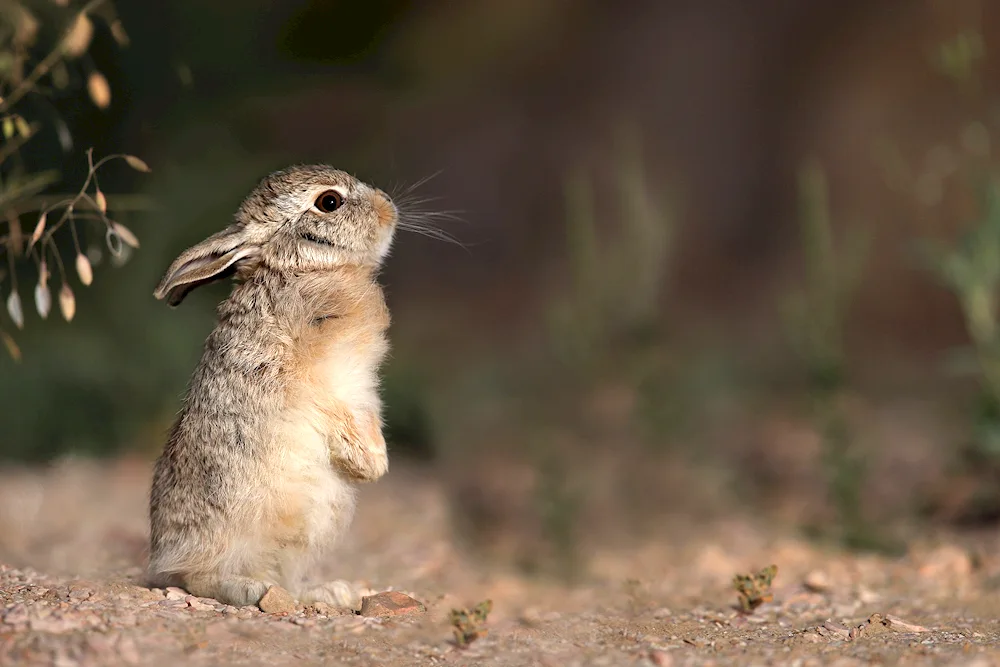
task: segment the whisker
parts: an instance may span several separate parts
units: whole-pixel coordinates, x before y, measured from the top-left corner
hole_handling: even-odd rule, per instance
[[[415,221],[446,221],[467,222],[461,215],[462,211],[454,210],[448,210],[436,211],[432,210],[424,211],[410,211],[404,210],[400,212],[400,218]]]
[[[395,200],[399,199],[403,199],[428,182],[442,173],[444,170],[439,170],[427,176],[423,177],[401,191],[397,188],[393,188],[391,197]]]
[[[420,208],[431,203],[439,201],[443,198],[440,197],[425,197],[427,198],[394,200],[398,210],[408,211],[418,213],[428,210],[429,209]]]
[[[452,244],[457,246],[468,252],[468,245],[460,241],[446,232],[437,229],[405,228],[401,228],[405,231],[428,238]]]
[[[429,206],[443,198],[438,196],[422,196],[416,191],[443,172],[438,170],[403,188],[393,187],[391,196],[399,215],[397,226],[402,231],[413,233],[424,237],[456,245],[468,252],[468,246],[446,230],[442,229],[440,225],[447,222],[467,222],[462,216],[462,211],[452,210],[437,210]]]

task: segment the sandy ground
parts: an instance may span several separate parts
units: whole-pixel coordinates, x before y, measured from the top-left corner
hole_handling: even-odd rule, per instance
[[[114,463],[67,462],[46,471],[6,468],[0,472],[0,664],[119,665],[325,664],[330,665],[802,665],[932,664],[982,666],[1000,664],[1000,557],[995,536],[920,540],[905,557],[894,559],[826,551],[787,534],[775,534],[747,520],[697,525],[681,522],[643,544],[592,551],[586,577],[573,588],[483,563],[454,547],[440,485],[400,466],[378,484],[364,490],[351,536],[324,564],[323,578],[346,578],[374,591],[401,590],[425,602],[427,613],[380,619],[329,610],[305,609],[286,614],[265,614],[254,608],[237,609],[174,591],[149,590],[140,579],[146,550],[145,500],[150,468],[145,462]],[[748,616],[735,610],[732,576],[771,563],[779,565],[773,599]],[[492,598],[487,635],[461,650],[452,644],[449,611]]]

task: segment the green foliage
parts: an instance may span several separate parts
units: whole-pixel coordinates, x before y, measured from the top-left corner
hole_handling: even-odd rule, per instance
[[[978,68],[984,60],[986,55],[985,45],[982,34],[977,30],[965,30],[958,33],[951,39],[941,43],[931,58],[932,64],[936,70],[959,84],[978,84]]]
[[[954,294],[960,306],[971,345],[967,366],[980,383],[980,390],[973,409],[973,436],[970,451],[966,452],[967,464],[993,470],[1000,467],[1000,327],[997,310],[1000,299],[1000,178],[990,175],[979,191],[978,219],[968,222],[964,233],[954,244],[924,242],[921,247],[926,264]],[[1000,502],[994,493],[993,504]]]
[[[1000,468],[1000,322],[997,310],[1000,305],[1000,177],[991,154],[992,139],[989,120],[972,118],[964,127],[960,139],[962,157],[955,171],[968,176],[963,185],[972,185],[973,214],[960,224],[961,234],[952,241],[924,239],[918,247],[925,266],[952,292],[960,307],[971,346],[952,358],[951,371],[961,370],[974,376],[979,384],[979,391],[971,407],[972,438],[959,452],[958,459],[962,466],[975,470],[982,478],[981,490],[973,494],[975,507],[966,508],[973,513],[995,514],[1000,504],[1000,496],[995,487],[995,477]],[[958,91],[969,93],[980,102],[992,102],[981,99],[985,88],[982,69],[987,55],[983,37],[979,28],[968,28],[941,44],[934,63],[938,71],[953,83]],[[938,186],[943,192],[945,185],[943,176]]]
[[[543,445],[538,450],[536,465],[539,474],[535,494],[535,501],[543,533],[551,550],[551,565],[555,566],[555,575],[564,581],[573,582],[580,576],[584,565],[580,541],[582,514],[585,498],[581,489],[564,462]],[[526,569],[545,570],[547,563],[521,563]]]
[[[955,295],[960,304],[968,332],[975,351],[984,388],[995,400],[1000,401],[1000,329],[997,318],[997,306],[1000,295],[1000,181],[992,176],[980,190],[979,201],[980,219],[969,224],[961,238],[952,245],[927,241],[922,247],[926,263]]]
[[[809,162],[800,170],[799,181],[801,239],[806,272],[801,290],[793,293],[785,304],[785,321],[792,348],[803,367],[811,400],[811,417],[822,442],[822,458],[828,481],[829,495],[837,511],[838,523],[834,531],[842,543],[853,548],[877,547],[876,533],[869,524],[862,506],[861,494],[867,471],[864,451],[857,443],[842,405],[842,396],[848,385],[847,359],[843,339],[852,299],[861,284],[870,245],[870,237],[857,228],[850,229],[842,247],[835,243],[825,173],[817,162]]]
[[[471,609],[452,609],[449,615],[449,619],[453,629],[454,642],[459,647],[464,648],[474,641],[487,635],[488,631],[485,626],[489,614],[493,608],[493,601],[488,599],[481,602]]]
[[[862,278],[870,244],[870,236],[856,227],[849,230],[842,249],[836,248],[830,217],[826,176],[818,163],[809,162],[800,170],[799,179],[801,240],[806,273],[802,288],[789,296],[785,304],[785,325],[794,351],[806,368],[810,383],[816,389],[836,391],[843,385],[846,364],[843,337],[845,325],[851,303]]]
[[[404,452],[411,457],[419,459],[431,459],[434,454],[433,427],[431,422],[430,409],[426,401],[428,390],[425,378],[412,367],[407,367],[401,360],[391,360],[385,369],[382,385],[382,396],[385,407],[384,416],[385,425],[384,430],[385,437],[395,452]]]
[[[773,564],[755,573],[749,574],[735,574],[733,581],[733,588],[737,592],[739,607],[745,613],[751,613],[760,605],[773,600],[772,585],[778,571],[778,566]]]
[[[549,316],[549,342],[555,357],[571,369],[593,369],[595,361],[604,357],[602,351],[623,337],[647,334],[658,325],[660,300],[669,263],[670,244],[673,229],[667,206],[647,185],[637,137],[624,129],[619,136],[619,155],[613,169],[618,209],[619,232],[610,239],[602,239],[597,223],[598,213],[595,190],[585,172],[578,170],[568,176],[565,187],[567,214],[567,240],[573,280],[569,292],[563,300],[552,304]]]
[[[149,172],[148,165],[133,155],[111,155],[95,161],[91,150],[86,153],[88,172],[81,187],[71,194],[50,193],[49,187],[61,181],[58,163],[42,168],[32,167],[36,140],[43,134],[55,134],[65,151],[73,144],[70,130],[58,114],[43,121],[31,120],[26,101],[51,96],[53,90],[80,98],[79,102],[105,108],[111,103],[110,89],[104,76],[91,65],[80,61],[90,48],[95,18],[103,20],[120,45],[128,41],[110,3],[94,0],[80,9],[45,4],[10,1],[0,4],[0,164],[0,207],[5,221],[0,227],[0,251],[9,270],[0,276],[8,317],[16,329],[24,329],[29,294],[39,316],[46,320],[55,301],[65,320],[72,320],[76,313],[76,296],[70,284],[69,270],[73,268],[82,287],[91,285],[94,267],[103,255],[100,245],[104,245],[117,266],[127,261],[130,250],[138,247],[138,238],[120,222],[109,217],[109,210],[129,208],[118,197],[108,198],[99,185],[98,171],[106,163],[118,157],[136,171]],[[21,349],[14,337],[0,325],[0,338],[13,359],[21,359]],[[25,278],[24,264],[34,264],[33,289],[23,289],[18,283]],[[54,300],[49,281],[54,276],[61,282]],[[48,28],[56,36],[49,44],[43,38]],[[60,239],[68,236],[72,243],[68,253]]]
[[[141,262],[128,262],[107,279],[97,267],[92,286],[78,291],[79,310],[71,326],[35,326],[21,342],[26,363],[16,364],[2,359],[4,380],[0,385],[0,405],[4,405],[4,436],[0,442],[0,457],[44,461],[67,452],[102,455],[137,445],[145,451],[155,451],[161,446],[179,400],[215,318],[215,307],[228,287],[221,283],[194,292],[179,309],[168,309],[151,294],[163,271],[179,250],[225,224],[248,188],[263,171],[282,161],[280,157],[251,158],[221,137],[190,162],[178,163],[167,158],[144,194],[149,200],[169,204],[156,206],[143,216],[143,225],[156,232],[143,237]],[[149,438],[137,444],[140,433]]]

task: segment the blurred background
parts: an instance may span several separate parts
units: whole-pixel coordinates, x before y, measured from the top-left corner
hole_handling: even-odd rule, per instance
[[[633,539],[678,514],[694,517],[752,513],[852,548],[893,551],[914,528],[945,525],[988,526],[1000,516],[1000,336],[996,319],[1000,271],[1000,197],[991,140],[1000,119],[996,85],[1000,7],[985,0],[627,0],[472,0],[448,2],[301,0],[23,0],[3,2],[2,192],[4,340],[11,354],[0,357],[0,456],[7,463],[49,465],[66,457],[156,457],[228,284],[198,290],[175,311],[151,297],[162,271],[181,250],[227,224],[245,194],[269,171],[294,162],[326,161],[397,194],[413,187],[425,210],[458,212],[438,224],[457,244],[401,232],[382,276],[394,316],[392,357],[384,370],[387,428],[394,465],[434,475],[452,499],[455,532],[470,549],[514,560],[527,570],[569,572],[592,541]],[[92,179],[86,149],[95,159],[123,152],[139,159],[108,161]]]

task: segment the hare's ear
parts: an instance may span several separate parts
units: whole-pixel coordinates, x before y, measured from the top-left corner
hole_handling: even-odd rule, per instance
[[[245,232],[240,226],[235,225],[210,237],[201,243],[188,249],[173,262],[154,292],[155,299],[167,299],[168,306],[177,307],[190,291],[200,286],[223,280],[233,274],[240,263],[256,256],[260,249],[246,244]]]

